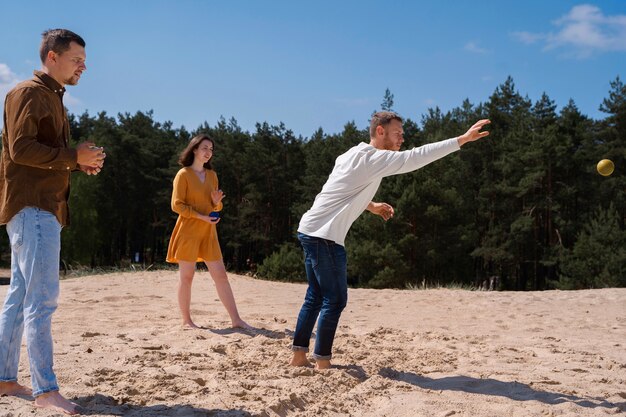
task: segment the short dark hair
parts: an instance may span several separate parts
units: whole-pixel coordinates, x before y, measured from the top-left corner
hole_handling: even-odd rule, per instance
[[[181,153],[178,161],[181,166],[187,167],[192,166],[194,159],[194,155],[193,151],[198,148],[203,141],[206,140],[210,141],[214,148],[215,144],[214,140],[205,134],[199,134],[192,138],[187,146]],[[206,162],[203,166],[208,169],[212,169],[211,159]]]
[[[373,114],[370,123],[370,137],[373,138],[376,136],[376,128],[379,126],[386,127],[392,120],[396,120],[402,123],[403,119],[397,113],[389,111],[381,111]]]
[[[40,58],[42,63],[44,64],[49,51],[52,51],[58,54],[60,54],[68,50],[71,42],[75,42],[84,48],[86,44],[82,37],[71,31],[66,29],[50,29],[42,33],[42,40],[40,48]]]

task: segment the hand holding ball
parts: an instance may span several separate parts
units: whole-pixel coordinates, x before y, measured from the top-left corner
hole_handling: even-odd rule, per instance
[[[614,171],[614,164],[611,160],[607,159],[602,159],[604,160],[599,161],[597,165],[597,170],[600,175],[605,176],[610,176]]]
[[[220,213],[218,212],[212,211],[208,216],[208,222],[211,224],[217,224],[220,220]],[[206,222],[206,219],[205,220]]]

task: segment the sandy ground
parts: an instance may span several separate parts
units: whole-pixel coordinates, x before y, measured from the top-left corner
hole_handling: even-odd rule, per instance
[[[62,280],[60,306],[54,317],[55,366],[62,393],[82,405],[87,415],[104,416],[447,416],[589,416],[626,415],[626,289],[530,292],[475,292],[445,289],[416,291],[350,289],[348,306],[342,316],[335,343],[334,369],[325,372],[289,367],[291,337],[306,286],[262,281],[231,274],[230,278],[243,318],[258,329],[254,331],[232,331],[207,272],[196,274],[192,307],[193,319],[207,330],[181,330],[175,297],[176,271],[157,271],[92,276]],[[49,416],[55,413],[38,410],[26,399],[1,397],[0,416]],[[19,380],[30,385],[26,351],[23,347]],[[0,297],[4,298],[8,286],[0,286]]]

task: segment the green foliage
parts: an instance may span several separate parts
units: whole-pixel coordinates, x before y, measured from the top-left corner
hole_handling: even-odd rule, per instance
[[[612,204],[606,209],[599,208],[579,234],[573,249],[564,251],[561,262],[561,269],[562,273],[559,287],[565,289],[576,289],[614,287],[626,287],[626,231],[619,228],[620,217]]]
[[[572,100],[559,111],[546,92],[534,103],[520,93],[509,76],[484,103],[474,105],[467,100],[447,113],[438,108],[429,109],[418,124],[408,118],[404,124],[406,149],[462,134],[477,119],[490,118],[492,135],[415,172],[384,178],[375,200],[393,204],[396,216],[387,222],[367,211],[355,222],[347,238],[349,284],[357,287],[449,286],[477,287],[486,277],[499,276],[502,289],[588,288],[625,285],[626,173],[626,88],[618,76],[600,107],[607,117],[597,121],[582,115]],[[206,132],[215,139],[214,167],[226,196],[218,231],[225,263],[230,270],[242,271],[258,263],[258,274],[271,279],[303,280],[305,276],[301,250],[293,243],[298,222],[328,178],[338,156],[360,142],[369,142],[368,129],[359,129],[354,122],[348,122],[341,133],[329,135],[319,129],[309,138],[297,137],[283,125],[258,124],[253,132],[243,131],[234,119],[220,119],[214,127],[205,122],[194,131],[154,121],[151,111],[110,117],[106,114],[70,116],[73,144],[89,139],[106,148],[107,157],[104,169],[97,177],[73,174],[70,200],[72,225],[63,231],[62,257],[67,265],[80,264],[91,268],[126,267],[138,256],[145,266],[164,262],[170,235],[177,217],[169,208],[178,155],[195,133]],[[604,157],[613,160],[617,170],[608,178],[595,173],[595,164]],[[10,251],[5,234],[0,239],[1,260],[7,263]],[[387,88],[381,107],[392,110],[394,96]],[[599,205],[611,208],[597,211]]]
[[[288,242],[281,245],[277,251],[265,258],[263,262],[258,268],[258,276],[266,279],[284,281],[307,281],[303,260],[303,254],[302,250],[292,243]]]

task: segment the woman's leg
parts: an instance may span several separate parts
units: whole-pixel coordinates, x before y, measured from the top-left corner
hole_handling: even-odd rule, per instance
[[[179,279],[177,293],[178,291],[178,302],[183,322],[183,327],[200,328],[192,320],[190,314],[191,291],[192,283],[195,271],[195,262],[183,261],[179,261]]]
[[[223,261],[219,260],[220,261],[206,262],[205,263],[215,284],[219,299],[226,309],[230,317],[232,323],[232,327],[237,328],[252,328],[247,323],[243,321],[239,315],[233,293],[228,279]]]

